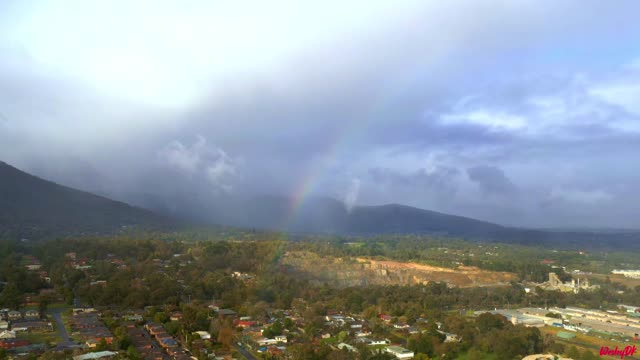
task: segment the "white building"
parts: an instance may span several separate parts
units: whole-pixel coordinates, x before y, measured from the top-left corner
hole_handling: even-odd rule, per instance
[[[274,340],[279,343],[287,343],[287,337],[284,335],[279,335],[274,337]]]
[[[205,331],[196,331],[193,333],[199,335],[201,339],[206,339],[204,340],[211,339],[211,336],[209,332]]]
[[[349,351],[354,352],[358,352],[358,350],[354,347],[348,344],[344,343],[341,343],[337,345],[338,348],[342,350],[343,349],[347,349]]]
[[[0,332],[0,339],[15,339],[16,337],[16,335],[14,331],[5,330],[5,331]]]
[[[410,359],[414,357],[414,352],[399,346],[390,346],[385,349],[385,351],[395,356],[396,358],[401,359]]]
[[[617,274],[622,275],[626,277],[631,278],[640,279],[640,270],[619,270],[617,269],[612,271],[613,274]]]

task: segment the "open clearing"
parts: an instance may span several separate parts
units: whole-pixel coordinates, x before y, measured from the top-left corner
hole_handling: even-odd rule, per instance
[[[512,273],[487,271],[472,267],[461,266],[456,268],[446,268],[416,263],[385,260],[377,260],[365,258],[349,258],[321,257],[314,253],[301,251],[287,253],[282,259],[282,263],[312,281],[319,283],[327,283],[338,286],[379,285],[393,285],[403,284],[407,285],[420,284],[425,284],[429,282],[447,282],[450,286],[463,287],[486,286],[504,286],[517,277]]]

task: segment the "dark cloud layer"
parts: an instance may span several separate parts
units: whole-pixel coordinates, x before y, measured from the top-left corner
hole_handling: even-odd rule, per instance
[[[467,173],[470,179],[478,184],[481,190],[486,193],[492,195],[509,195],[514,193],[516,189],[513,183],[509,180],[501,169],[497,167],[484,165],[485,166],[478,166],[467,169]]]
[[[640,198],[640,168],[635,165],[640,148],[640,62],[638,4],[628,0],[612,5],[594,1],[543,2],[477,1],[425,2],[322,2],[322,6],[290,1],[276,4],[221,4],[204,1],[183,2],[117,1],[101,4],[71,1],[9,1],[0,3],[0,159],[58,182],[140,204],[188,207],[190,203],[256,195],[329,195],[353,204],[401,203],[515,225],[637,227]]]

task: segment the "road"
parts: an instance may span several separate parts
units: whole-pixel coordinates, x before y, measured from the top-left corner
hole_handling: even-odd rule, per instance
[[[62,310],[60,309],[49,310],[50,315],[52,316],[56,323],[56,327],[59,335],[62,340],[57,346],[59,348],[64,348],[77,346],[77,344],[71,340],[65,327],[61,315]]]
[[[237,345],[237,343],[234,343],[234,346],[238,352],[240,352],[246,359],[251,360],[258,360],[258,359],[243,347]]]
[[[164,354],[162,347],[158,344],[157,340],[151,336],[147,330],[143,328],[142,331],[143,335],[147,341],[151,342],[153,351],[154,350],[158,350],[157,351],[163,352],[162,358],[166,360],[171,358],[168,355]]]

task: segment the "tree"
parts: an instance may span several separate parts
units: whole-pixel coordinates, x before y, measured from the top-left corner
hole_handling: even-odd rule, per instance
[[[41,299],[38,305],[38,309],[40,317],[44,318],[45,316],[49,301],[47,300],[49,299]]]
[[[263,331],[263,336],[267,338],[272,338],[275,336],[282,335],[282,334],[284,327],[282,323],[283,322],[277,321]]]
[[[477,317],[476,321],[476,325],[480,332],[484,332],[488,331],[492,329],[502,329],[508,324],[510,324],[504,316],[500,315],[495,315],[487,312],[482,314]]]
[[[576,346],[571,346],[567,352],[567,356],[575,360],[581,359],[580,353]]]
[[[596,360],[600,357],[597,356],[592,352],[587,349],[585,349],[582,353],[582,357],[581,355],[580,359],[585,360]]]
[[[141,359],[140,355],[136,349],[133,345],[129,345],[127,349],[127,356],[132,360],[137,360]]]
[[[101,338],[97,345],[96,346],[96,351],[103,351],[107,350],[108,345],[105,338]]]
[[[0,303],[5,307],[13,309],[18,309],[22,302],[22,292],[18,288],[15,283],[11,282],[6,285],[0,294]]]
[[[233,329],[229,327],[225,326],[225,327],[221,328],[218,334],[218,336],[217,340],[228,348],[230,348],[232,343],[233,343]]]

